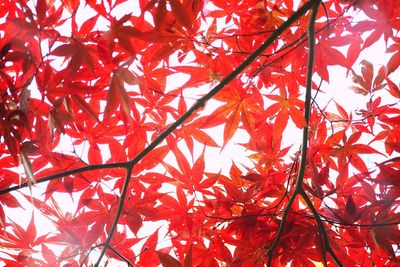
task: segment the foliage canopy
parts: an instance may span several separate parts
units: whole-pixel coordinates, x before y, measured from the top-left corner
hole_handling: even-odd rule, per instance
[[[399,266],[400,126],[399,91],[400,39],[400,6],[397,0],[327,0],[323,1],[263,0],[232,1],[210,0],[85,0],[0,1],[0,137],[0,262],[8,266],[102,266],[119,262],[131,266],[293,266],[313,266],[318,262],[325,266]],[[329,97],[329,82],[347,77],[333,77],[332,69],[342,69],[352,78],[353,87],[341,89],[351,99],[362,99],[363,106],[353,107]],[[228,170],[211,171],[209,166],[217,164],[209,155],[210,151],[224,151],[238,135],[243,136],[240,146],[245,155],[236,155]],[[380,42],[384,45],[389,59],[379,66],[362,59],[362,53]],[[12,218],[22,208],[33,211],[27,222]],[[65,199],[74,204],[66,210]],[[251,164],[240,162],[245,157]]]

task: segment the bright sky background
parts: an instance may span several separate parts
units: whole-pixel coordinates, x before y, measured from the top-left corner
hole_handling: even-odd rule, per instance
[[[342,105],[349,110],[354,111],[365,107],[365,96],[354,94],[349,88],[352,83],[350,77],[346,77],[346,70],[338,67],[330,67],[331,84],[323,84],[322,89],[328,93],[325,95],[319,93],[318,102],[322,104],[327,100],[333,98]],[[232,161],[236,162],[240,167],[240,164],[251,166],[251,161],[245,156],[249,154],[237,143],[244,143],[248,138],[247,134],[240,130],[222,151],[219,149],[207,149],[206,156],[208,163],[212,162],[212,165],[207,165],[207,170],[213,172],[223,171],[224,174],[228,172]],[[354,66],[354,70],[358,73],[360,72],[360,60],[365,59],[373,63],[375,71],[382,65],[386,63],[390,55],[385,54],[385,50],[383,40],[365,51],[361,54],[360,59]],[[7,215],[13,220],[24,227],[26,227],[30,220],[32,209],[32,205],[22,198],[19,198],[24,205],[25,210],[19,209],[6,209]],[[37,212],[35,212],[35,219],[38,230],[38,235],[48,232],[52,228],[51,224]],[[56,193],[54,198],[63,200],[59,204],[64,210],[72,212],[78,203],[73,203],[68,195],[64,194]],[[137,14],[139,8],[131,4],[136,1],[129,1],[129,3],[123,4],[120,11],[116,10],[116,13],[126,14],[132,11]],[[152,233],[162,222],[148,224],[139,231],[139,236],[145,236]],[[300,144],[300,134],[291,135],[285,136],[285,140],[288,144],[297,144],[292,147],[297,149]],[[222,138],[223,128],[219,127],[212,130],[212,137],[220,144],[222,144]],[[42,195],[47,184],[45,183],[32,188],[33,195],[38,197]],[[64,142],[60,149],[69,153],[72,151],[70,139],[65,138]],[[206,106],[205,112],[211,112],[218,104],[214,101],[210,101]],[[77,12],[77,17],[82,16],[85,18],[92,17],[92,13],[81,10]],[[169,245],[170,241],[160,242],[160,248]],[[195,154],[200,154],[202,147],[198,145]],[[171,88],[178,86],[169,78]],[[140,242],[134,253],[138,254],[141,246]],[[24,189],[20,191],[29,194],[29,189]],[[97,260],[96,254],[91,255],[91,259]],[[183,83],[185,77],[179,78],[174,80],[179,80]],[[171,162],[175,161],[172,157],[168,157]],[[371,160],[372,164],[376,160]],[[319,82],[317,78],[314,81]],[[75,147],[79,151],[79,147]],[[31,91],[34,95],[34,90]],[[295,130],[300,133],[298,129]]]

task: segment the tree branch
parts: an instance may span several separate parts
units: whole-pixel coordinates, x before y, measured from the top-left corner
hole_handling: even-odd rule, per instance
[[[308,31],[308,36],[309,52],[307,65],[306,84],[305,107],[304,113],[306,125],[303,129],[302,146],[300,166],[294,192],[292,194],[283,212],[282,218],[275,239],[267,252],[268,261],[267,265],[270,266],[272,265],[273,254],[281,238],[286,220],[292,205],[297,195],[301,195],[311,210],[316,220],[318,229],[322,236],[323,241],[323,245],[326,250],[332,257],[334,259],[338,266],[343,266],[342,265],[330,246],[328,237],[322,221],[316,209],[303,188],[303,184],[304,176],[307,164],[308,138],[308,125],[310,117],[312,80],[314,63],[315,49],[315,22],[321,0],[312,1],[312,11],[309,22]]]
[[[329,253],[334,260],[338,266],[343,266],[330,245],[329,238],[327,233],[320,216],[318,212],[314,206],[312,202],[305,191],[302,189],[299,193],[302,197],[313,214],[315,218],[317,224],[318,230],[322,236],[323,244],[324,249]]]
[[[128,171],[122,189],[118,207],[114,221],[103,249],[95,266],[99,266],[102,258],[111,241],[113,235],[117,227],[119,219],[122,214],[123,206],[130,181],[133,167],[164,140],[170,134],[177,128],[197,110],[205,105],[207,101],[233,80],[258,57],[267,48],[293,23],[306,13],[314,4],[315,0],[313,0],[308,2],[301,7],[290,17],[278,27],[260,47],[259,47],[245,60],[208,93],[201,98],[184,114],[173,123],[139,154],[129,162]]]
[[[84,172],[102,169],[124,168],[128,168],[128,162],[118,162],[116,163],[111,163],[103,164],[91,165],[66,171],[56,174],[52,175],[36,180],[35,184],[37,184],[53,180],[71,175]],[[28,187],[28,183],[25,182],[18,185],[14,186],[1,190],[0,191],[0,195],[2,195],[17,190],[27,187]]]

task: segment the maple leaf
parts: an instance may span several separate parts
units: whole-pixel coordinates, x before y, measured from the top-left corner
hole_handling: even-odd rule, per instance
[[[361,205],[357,205],[354,201],[353,198],[350,194],[346,199],[345,201],[345,205],[343,209],[337,209],[328,207],[326,210],[330,217],[340,222],[348,224],[351,224],[358,220],[359,220],[362,215],[363,209],[358,208]]]
[[[26,229],[24,229],[16,223],[12,222],[11,226],[12,228],[13,234],[9,233],[6,235],[0,233],[0,238],[4,240],[2,246],[6,248],[10,248],[18,250],[24,250],[33,252],[34,247],[39,245],[43,243],[47,236],[47,234],[41,236],[37,236],[37,232],[36,227],[34,221],[34,216],[32,212],[31,219]]]
[[[149,236],[143,245],[142,249],[142,253],[138,262],[136,263],[141,264],[149,264],[147,263],[155,264],[159,264],[159,260],[158,256],[155,252],[156,247],[158,239],[158,230],[159,232],[158,228],[154,233]]]
[[[130,85],[134,85],[138,83],[138,78],[129,70],[125,68],[118,68],[113,72],[110,83],[110,87],[107,93],[107,104],[105,108],[104,115],[104,119],[105,121],[109,120],[112,114],[114,113],[118,106],[118,102],[119,102],[123,111],[128,118],[130,117],[130,109],[131,105],[130,102],[130,98],[124,87],[124,82]]]
[[[375,19],[375,21],[364,20],[357,23],[353,28],[354,31],[365,32],[372,31],[370,35],[366,39],[363,45],[363,49],[370,46],[374,43],[378,41],[383,35],[385,41],[387,42],[389,38],[392,34],[392,29],[390,25],[390,22],[386,16],[385,12],[381,12],[384,11],[371,5],[365,4],[367,5],[362,5],[362,9],[370,19]]]
[[[369,171],[365,163],[359,155],[362,154],[383,154],[368,145],[359,143],[355,143],[361,138],[362,133],[358,132],[354,132],[348,139],[345,133],[342,137],[342,144],[340,144],[336,147],[332,149],[332,156],[338,158],[338,170],[340,175],[336,183],[337,186],[343,186],[345,180],[348,176],[348,168],[349,164],[356,168],[361,173]]]
[[[155,28],[158,30],[163,27],[165,27],[165,23],[168,16],[170,12],[173,14],[176,21],[188,31],[191,32],[193,29],[193,22],[196,18],[197,14],[201,11],[203,5],[201,0],[190,1],[170,0],[153,0],[155,1],[150,1],[143,7],[143,11],[155,9],[155,13],[153,16],[155,24]],[[167,8],[167,2],[170,8],[171,9]],[[176,25],[173,26],[176,27]]]
[[[389,234],[397,225],[390,225],[371,229],[368,234],[370,239],[368,240],[370,244],[374,247],[378,246],[379,248],[378,253],[382,254],[384,253],[390,257],[397,263],[399,261],[395,254],[394,249],[393,251],[392,243],[397,241],[399,237],[398,235]],[[393,222],[398,222],[399,218],[399,214],[391,212],[387,210],[385,210],[378,213],[375,218],[374,223],[379,224],[385,224]]]
[[[85,45],[77,41],[73,40],[68,44],[63,44],[54,49],[51,53],[52,55],[60,57],[64,57],[66,59],[71,59],[68,68],[72,74],[76,72],[84,64],[94,70],[95,62],[95,48],[90,45]]]
[[[125,24],[132,18],[132,14],[127,14],[118,19],[112,18],[110,29],[102,35],[102,42],[99,43],[98,49],[104,49],[106,54],[111,58],[113,57],[110,53],[113,49],[115,45],[115,40],[117,40],[120,47],[126,52],[130,55],[134,55],[137,51],[133,42],[139,38],[143,38],[143,33],[136,28],[130,25]],[[97,5],[93,4],[97,7],[103,5]],[[106,12],[105,10],[101,12]]]
[[[381,184],[386,185],[400,186],[400,184],[396,178],[399,173],[398,169],[397,168],[399,165],[399,163],[395,161],[393,163],[389,163],[385,164],[382,163],[377,165],[380,170],[380,173],[376,176],[377,183]]]
[[[350,38],[339,37],[331,38],[327,35],[323,35],[317,45],[315,58],[316,64],[315,69],[319,76],[324,80],[329,82],[329,73],[327,67],[330,65],[340,65],[349,68],[351,67],[349,63],[343,54],[338,50],[333,47],[346,45]]]
[[[386,76],[386,68],[382,66],[379,70],[377,76],[373,80],[374,71],[373,66],[369,61],[363,60],[360,64],[362,65],[361,72],[362,76],[358,75],[351,69],[352,74],[352,78],[353,82],[359,86],[352,86],[351,89],[356,93],[364,95],[371,94],[378,90],[384,88],[385,84],[382,84]]]
[[[269,106],[265,111],[265,115],[275,117],[274,131],[277,135],[281,135],[286,127],[290,117],[298,128],[303,128],[306,123],[302,112],[303,106],[303,102],[297,97],[301,96],[297,90],[293,88],[279,88],[279,95],[267,95],[268,98],[272,100],[278,102]]]
[[[389,88],[388,90],[391,95],[397,98],[400,98],[400,91],[399,86],[397,86],[394,82],[387,78],[386,80],[388,84],[388,88]]]
[[[215,98],[226,103],[213,112],[204,123],[206,124],[202,127],[211,127],[224,121],[226,122],[225,124],[223,138],[223,146],[225,146],[233,136],[239,127],[240,125],[245,130],[251,134],[254,130],[254,114],[259,110],[262,105],[254,94],[244,91],[243,92],[233,87],[228,90],[224,90]]]
[[[223,265],[258,266],[313,266],[317,262],[323,265],[354,266],[361,263],[378,266],[397,266],[399,262],[396,247],[400,239],[398,224],[399,173],[400,121],[398,76],[399,54],[400,6],[396,0],[357,1],[326,0],[320,7],[320,1],[310,0],[296,6],[292,0],[266,1],[140,0],[135,3],[124,0],[104,1],[38,0],[27,3],[23,1],[0,1],[0,167],[0,242],[2,246],[1,264],[9,266],[74,266],[93,265],[182,266],[216,266]],[[362,108],[353,109],[350,92],[336,86],[333,91],[316,80],[329,81],[345,79],[334,72],[343,67],[353,78],[352,90],[361,95]],[[231,146],[240,146],[240,153],[231,153],[216,160],[209,154]],[[37,224],[42,218],[56,229],[38,236]],[[34,214],[23,223],[20,211],[29,200]],[[292,146],[292,134],[299,132],[303,130],[302,148]],[[378,67],[369,58],[378,51],[388,53]],[[329,97],[343,92],[348,96],[343,103]],[[31,197],[23,189],[30,186],[34,178],[36,183]],[[391,154],[395,154],[390,160],[369,164]],[[29,180],[20,181],[20,170],[27,174]],[[244,138],[237,145],[230,142],[243,134]],[[378,49],[372,53],[368,48],[377,45]],[[360,61],[360,72],[353,64]],[[305,110],[311,112],[306,123]]]
[[[394,41],[396,41],[396,43],[387,48],[387,53],[394,53],[387,63],[387,70],[388,75],[394,72],[400,65],[400,38],[393,37]]]

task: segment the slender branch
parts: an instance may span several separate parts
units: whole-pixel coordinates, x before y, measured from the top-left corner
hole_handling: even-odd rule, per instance
[[[300,165],[298,177],[295,187],[297,191],[301,189],[303,185],[304,174],[306,169],[307,160],[308,144],[308,135],[310,115],[311,109],[311,103],[312,95],[311,97],[312,83],[313,69],[314,65],[315,49],[315,22],[318,11],[318,7],[321,2],[322,1],[318,0],[314,6],[311,14],[308,29],[308,36],[309,52],[307,65],[306,82],[305,107],[304,114],[306,125],[303,129],[302,145]]]
[[[203,36],[202,37],[203,42],[195,39],[190,39],[199,44],[207,45],[214,49],[218,50],[221,48],[211,44],[208,39],[216,40],[214,39],[223,39],[234,38],[259,35],[267,33],[272,31],[259,31],[259,32],[244,34],[222,35],[215,35],[211,37],[207,37]],[[268,58],[282,52],[287,49],[292,48],[283,55],[279,57],[282,58],[291,53],[295,49],[302,44],[307,41],[307,38],[304,38],[308,32],[304,32],[302,35],[291,42],[284,45],[273,53],[267,54],[261,54],[261,56]],[[327,21],[326,25],[317,30],[316,33],[317,33],[328,28],[335,22],[340,18],[343,17],[346,12],[355,5],[359,1],[355,1],[357,2],[352,3],[347,7],[343,11],[343,12],[336,17],[330,21],[327,14]],[[238,47],[239,51],[225,51],[234,54],[243,54],[247,55],[252,53],[251,52],[243,51]],[[343,25],[346,26],[351,23],[347,23]],[[273,61],[274,64],[278,59]],[[327,11],[324,12],[327,13]]]
[[[107,249],[109,249],[111,240],[116,230],[118,223],[120,217],[121,217],[125,199],[128,191],[129,183],[132,173],[134,165],[134,164],[130,163],[130,165],[128,169],[126,174],[122,192],[119,201],[115,217],[109,233],[107,238],[105,242],[102,250],[95,265],[96,266],[100,266],[100,263]]]
[[[273,256],[272,258],[273,253],[279,242],[282,235],[285,223],[291,207],[298,193],[296,189],[290,197],[286,207],[285,208],[283,212],[281,222],[279,226],[277,234],[274,241],[273,242],[268,250],[267,255],[268,259],[267,266],[271,267]]]
[[[320,2],[319,0],[313,8],[308,29],[308,34],[309,52],[307,68],[306,94],[305,99],[305,113],[304,111],[305,119],[307,124],[305,128],[303,128],[303,142],[301,159],[299,172],[298,179],[296,182],[294,197],[299,193],[305,201],[312,212],[316,220],[318,229],[322,236],[324,249],[328,252],[335,261],[338,266],[342,266],[340,260],[338,259],[330,245],[327,232],[326,231],[320,216],[313,204],[304,190],[303,187],[304,174],[305,172],[307,162],[308,140],[308,123],[310,118],[311,102],[312,99],[311,94],[312,79],[314,63],[315,47],[315,22],[318,9]],[[282,219],[281,227],[285,223]],[[290,204],[289,207],[285,211],[290,209]]]
[[[131,261],[124,256],[118,251],[111,246],[108,248],[113,252],[120,258],[127,263],[128,267],[133,267],[136,266],[132,264]]]
[[[338,266],[342,267],[343,266],[330,245],[329,238],[320,216],[318,212],[314,206],[312,202],[305,191],[302,188],[299,193],[302,197],[313,214],[315,218],[317,224],[318,230],[322,236],[324,250],[326,250],[331,256],[334,260]]]
[[[95,249],[99,247],[105,245],[102,243],[91,247],[84,257],[79,267],[83,267],[85,263],[88,259],[91,252]]]
[[[305,108],[304,113],[306,125],[303,129],[302,150],[300,166],[294,192],[292,194],[283,212],[283,215],[275,239],[267,252],[268,260],[267,267],[272,265],[273,254],[281,238],[286,220],[296,196],[300,194],[306,202],[308,206],[311,210],[316,220],[318,229],[322,236],[324,249],[330,254],[337,264],[339,266],[343,266],[342,265],[330,246],[328,237],[322,221],[316,209],[303,188],[303,184],[304,176],[307,164],[308,138],[308,124],[310,119],[312,79],[314,63],[315,47],[315,22],[321,0],[319,0],[313,3],[308,29],[308,35],[309,51],[307,67],[306,82]]]
[[[344,229],[355,228],[369,228],[374,227],[372,228],[386,227],[400,224],[400,221],[396,221],[385,223],[376,223],[364,224],[350,223],[342,222],[335,220],[331,219],[327,217],[322,214],[319,214],[321,218],[321,220],[326,222],[336,227]]]
[[[267,48],[274,43],[275,40],[288,28],[311,8],[315,1],[313,0],[308,2],[301,7],[290,17],[277,28],[260,47],[259,47],[245,60],[208,93],[201,98],[185,113],[173,123],[139,154],[129,162],[128,171],[122,189],[119,203],[113,223],[102,251],[95,266],[99,266],[101,260],[109,246],[110,242],[117,227],[118,222],[121,215],[126,195],[129,185],[131,177],[131,173],[134,166],[156,147],[165,140],[167,136],[173,132],[177,128],[197,110],[205,105],[208,100],[210,99],[234,79],[258,57]]]
[[[71,175],[84,172],[102,169],[124,168],[128,168],[128,162],[119,162],[115,163],[110,163],[104,164],[90,165],[66,171],[52,175],[36,180],[35,184],[37,184],[53,180]],[[23,188],[28,187],[28,183],[26,182],[18,185],[14,186],[1,190],[0,191],[0,195],[2,195]]]

